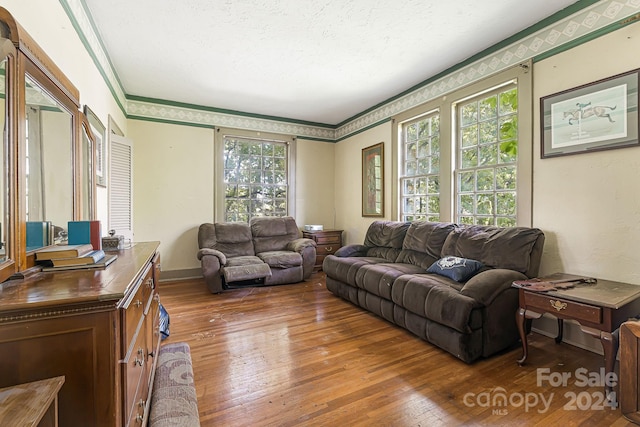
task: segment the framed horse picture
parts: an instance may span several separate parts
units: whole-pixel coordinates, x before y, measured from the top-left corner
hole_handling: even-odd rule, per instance
[[[628,72],[580,86],[540,98],[541,124],[541,157],[544,158],[640,145],[638,137],[639,112],[638,107],[639,68]]]

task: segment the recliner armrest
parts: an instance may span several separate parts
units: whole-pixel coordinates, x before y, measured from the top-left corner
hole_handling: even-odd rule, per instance
[[[366,256],[368,248],[367,246],[359,244],[354,244],[350,245],[344,246],[335,251],[334,255],[338,257],[362,257]]]
[[[490,269],[481,272],[469,279],[462,288],[460,292],[462,294],[471,297],[485,306],[487,306],[501,293],[505,290],[511,288],[514,280],[523,280],[527,278],[524,274],[513,270],[503,269]]]
[[[307,247],[316,247],[316,243],[314,240],[306,238],[299,238],[289,242],[286,247],[287,250],[296,252],[301,253]]]
[[[215,256],[220,260],[220,264],[222,265],[226,265],[227,261],[225,254],[215,249],[207,248],[203,248],[198,251],[197,256],[198,260],[202,260],[203,257],[208,255]]]

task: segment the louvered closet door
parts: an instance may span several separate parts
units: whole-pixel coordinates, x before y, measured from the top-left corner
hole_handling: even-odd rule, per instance
[[[109,226],[108,230],[114,229],[117,235],[123,235],[125,239],[133,240],[133,176],[132,172],[133,168],[133,148],[132,141],[124,137],[113,134],[110,135],[109,178]]]

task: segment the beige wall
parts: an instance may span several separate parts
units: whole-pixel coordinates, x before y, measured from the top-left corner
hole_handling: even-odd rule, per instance
[[[634,147],[554,158],[540,159],[539,153],[534,158],[533,224],[544,230],[547,237],[542,264],[542,273],[566,271],[632,283],[640,284],[640,273],[638,269],[637,244],[640,239],[640,180],[640,148]],[[540,152],[539,98],[560,91],[640,67],[640,57],[634,53],[640,51],[639,24],[635,24],[535,64],[534,69],[534,151]]]
[[[133,141],[133,184],[134,204],[133,213],[135,241],[161,241],[162,271],[193,269],[200,266],[196,257],[197,249],[197,228],[201,223],[213,221],[213,129],[159,123],[136,120],[129,120],[127,137]]]
[[[335,144],[331,143],[297,139],[296,170],[296,211],[295,215],[298,226],[302,228],[306,224],[321,224],[327,229],[336,227],[335,218],[335,201],[334,192],[336,169],[334,162]]]
[[[336,227],[344,230],[343,236],[344,242],[348,244],[357,243],[362,243],[368,227],[374,219],[390,219],[391,211],[391,192],[392,184],[390,179],[392,162],[391,157],[391,136],[392,126],[390,121],[381,125],[358,134],[336,144],[335,155],[335,193]],[[384,218],[362,217],[362,149],[384,141],[384,189],[385,193],[384,200]]]

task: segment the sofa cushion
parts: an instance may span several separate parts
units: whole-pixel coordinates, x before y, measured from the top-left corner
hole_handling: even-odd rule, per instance
[[[433,274],[415,274],[401,276],[396,279],[392,288],[392,301],[408,311],[454,329],[462,333],[469,333],[473,330],[482,327],[482,317],[481,310],[475,310],[482,307],[480,303],[468,296],[463,295],[455,288],[461,284],[442,276]]]
[[[355,282],[357,286],[375,295],[391,301],[391,289],[396,278],[405,274],[420,273],[425,272],[422,268],[410,264],[394,263],[380,263],[374,264],[362,265],[357,271],[355,277]]]
[[[255,253],[259,253],[271,251],[279,251],[286,250],[287,245],[292,241],[299,238],[299,230],[293,217],[252,217],[249,222],[254,245]]]
[[[402,248],[406,233],[410,223],[390,221],[374,221],[369,227],[366,234],[364,244],[368,248],[366,256],[370,257],[383,258],[391,262],[395,262]]]
[[[247,280],[259,279],[272,276],[271,270],[267,264],[261,262],[259,263],[231,266],[222,267],[222,272],[226,282],[228,283]]]
[[[541,230],[535,228],[517,227],[504,228],[498,227],[473,225],[475,226],[460,226],[449,234],[442,250],[442,256],[450,255],[477,260],[492,268],[503,268],[518,271],[525,274],[529,271],[536,242],[543,235]]]
[[[420,266],[426,270],[433,262],[441,257],[441,250],[450,232],[454,230],[456,226],[454,223],[442,223],[422,221],[416,221],[411,223],[407,231],[403,244],[402,251],[396,261]]]
[[[287,268],[301,266],[303,261],[301,254],[297,252],[287,251],[269,251],[256,254],[261,260],[273,268]]]
[[[458,282],[465,282],[481,270],[485,266],[481,262],[474,260],[452,256],[447,256],[436,261],[426,270],[428,272],[442,275]]]
[[[323,270],[327,276],[339,281],[355,287],[355,277],[357,272],[362,266],[370,264],[378,264],[388,262],[388,261],[382,258],[364,256],[360,257],[340,257],[333,255],[327,255],[323,262]]]
[[[199,227],[198,238],[199,248],[212,248],[224,253],[227,257],[248,256],[255,254],[252,239],[251,230],[249,224],[240,222],[228,222],[226,223],[217,223],[213,224],[207,223],[203,224]]]
[[[259,257],[255,256],[240,256],[236,257],[227,259],[227,266],[242,266],[260,264],[265,264]]]

